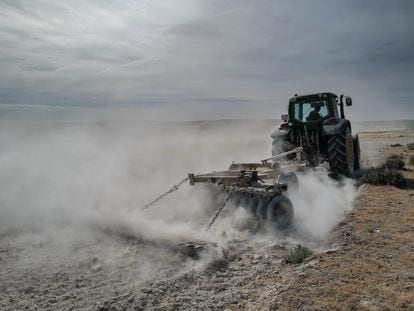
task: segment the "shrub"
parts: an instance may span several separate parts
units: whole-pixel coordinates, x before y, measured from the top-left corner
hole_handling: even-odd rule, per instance
[[[392,156],[388,157],[384,165],[384,168],[389,169],[399,170],[403,170],[405,166],[402,156],[398,155],[390,155]]]
[[[389,160],[403,160],[403,156],[401,155],[394,154],[390,156],[386,159]]]
[[[408,149],[413,150],[414,150],[414,143],[411,143],[407,144]]]
[[[295,248],[290,250],[288,254],[284,257],[284,262],[288,264],[297,264],[303,262],[304,260],[305,259],[313,254],[312,251],[305,247],[298,244]]]
[[[380,167],[378,168],[371,168],[362,172],[361,176],[359,177],[358,184],[365,184],[363,183],[378,185],[384,185],[403,186],[406,182],[400,171],[392,169],[388,169],[384,167]]]
[[[401,147],[402,145],[398,143],[394,144],[391,144],[390,147]]]

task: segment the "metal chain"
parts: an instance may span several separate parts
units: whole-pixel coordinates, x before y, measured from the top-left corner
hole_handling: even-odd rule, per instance
[[[223,210],[225,206],[230,199],[234,191],[234,188],[231,188],[228,195],[219,205],[214,215],[210,221],[206,228],[206,231],[208,231],[214,223]]]
[[[162,194],[152,201],[147,204],[142,208],[143,210],[147,209],[173,192],[179,189],[179,187],[185,183],[189,178],[188,176],[182,180],[167,191]],[[210,221],[206,228],[206,231],[208,231],[214,223],[223,210],[225,206],[230,199],[234,191],[234,187],[232,187],[229,191],[228,195],[227,196],[219,205],[214,215]]]
[[[188,175],[187,177],[183,179],[183,180],[176,184],[170,189],[162,194],[152,201],[144,206],[142,209],[143,210],[147,209],[156,203],[164,198],[171,193],[175,191],[189,179]]]

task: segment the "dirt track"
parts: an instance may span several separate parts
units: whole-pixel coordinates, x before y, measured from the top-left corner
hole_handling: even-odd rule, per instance
[[[150,244],[127,234],[95,236],[91,230],[90,238],[73,244],[71,248],[62,248],[50,240],[34,234],[28,238],[16,232],[2,236],[0,244],[0,310],[34,310],[39,309],[84,310],[167,310],[198,309],[265,310],[269,309],[306,310],[360,309],[373,310],[412,310],[414,298],[414,212],[413,167],[408,166],[409,170],[404,173],[410,181],[404,190],[389,186],[362,186],[352,210],[333,232],[327,242],[318,242],[298,240],[292,236],[281,236],[272,240],[241,235],[227,242],[221,258],[207,262],[207,266],[199,266],[193,261],[176,252],[168,243],[159,242]],[[379,163],[390,153],[403,153],[406,159],[413,153],[403,146],[414,141],[414,132],[361,134],[362,151],[366,150],[363,158],[366,165]],[[297,265],[284,264],[283,258],[296,243],[306,244],[315,254],[304,263]],[[402,142],[403,147],[388,147],[392,143]]]

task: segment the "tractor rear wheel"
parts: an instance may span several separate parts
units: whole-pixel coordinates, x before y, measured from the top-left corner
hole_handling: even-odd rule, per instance
[[[346,176],[350,176],[354,170],[354,150],[353,141],[351,131],[348,127],[342,134],[335,135],[330,138],[328,142],[328,159],[330,166],[330,171],[341,174]]]

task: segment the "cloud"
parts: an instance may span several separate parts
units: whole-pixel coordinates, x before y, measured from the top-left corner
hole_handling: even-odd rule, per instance
[[[194,112],[190,118],[205,118],[204,112],[211,101],[217,102],[220,108],[208,115],[215,119],[231,113],[234,117],[273,116],[284,111],[288,98],[295,92],[303,93],[324,91],[343,92],[353,96],[356,104],[351,113],[358,119],[405,118],[414,116],[414,109],[411,104],[414,60],[414,40],[410,32],[414,6],[410,1],[336,1],[293,1],[288,3],[281,1],[219,1],[191,0],[149,1],[73,1],[66,3],[43,0],[29,1],[3,1],[0,5],[0,38],[2,45],[0,52],[0,104],[38,104],[100,108],[133,108],[142,109],[159,105],[177,109],[185,103]],[[234,98],[240,99],[239,106],[234,104]],[[166,118],[178,119],[173,113]]]

